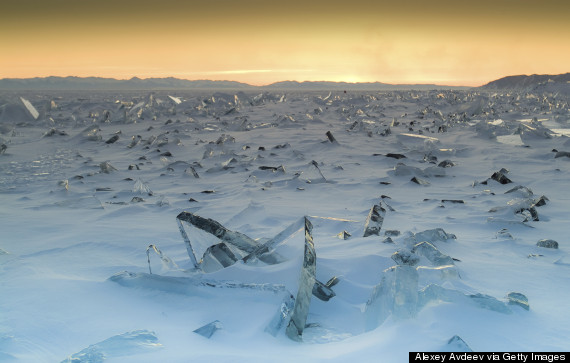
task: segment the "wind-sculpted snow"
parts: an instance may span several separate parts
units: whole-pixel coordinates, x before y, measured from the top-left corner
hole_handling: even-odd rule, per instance
[[[109,359],[132,361],[223,361],[232,358],[239,361],[322,361],[407,361],[407,351],[468,350],[483,351],[564,350],[570,337],[567,234],[570,118],[568,93],[554,92],[544,91],[464,90],[361,92],[339,90],[319,91],[230,91],[4,92],[0,94],[0,266],[0,357],[18,361],[53,362],[77,353],[100,360],[106,349],[81,350],[123,332],[152,331],[162,349],[143,349]]]

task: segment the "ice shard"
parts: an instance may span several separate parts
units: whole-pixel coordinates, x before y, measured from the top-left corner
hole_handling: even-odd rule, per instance
[[[217,330],[221,330],[222,329],[222,325],[220,321],[216,320],[199,328],[193,331],[195,333],[204,336],[204,337],[209,339]]]
[[[201,262],[201,269],[205,272],[213,272],[232,265],[240,259],[237,255],[232,252],[228,245],[222,242],[208,247],[205,253]]]
[[[434,243],[438,241],[444,242],[453,239],[458,238],[453,234],[445,232],[442,228],[433,229],[422,231],[423,232],[414,233],[410,236],[406,238],[406,242],[411,243],[414,245],[420,242],[427,241],[431,243]]]
[[[421,185],[430,185],[430,183],[429,182],[425,180],[414,176],[410,181],[416,184]]]
[[[30,101],[21,97],[20,98],[21,102],[22,102],[32,117],[37,120],[39,116],[39,113],[36,108],[32,105]]]
[[[559,248],[559,244],[557,241],[550,239],[542,239],[538,241],[536,245],[539,247],[555,249],[557,249]]]
[[[313,241],[312,232],[313,227],[310,221],[305,216],[305,243],[303,263],[299,280],[299,286],[291,318],[285,332],[289,338],[296,341],[302,341],[302,336],[309,310],[313,287],[316,280],[316,255]]]
[[[155,333],[147,330],[138,330],[114,336],[98,343],[89,346],[81,351],[70,356],[60,363],[99,363],[103,362],[108,358],[123,357],[131,355],[138,354],[150,349],[155,349],[163,346],[159,343]]]
[[[528,299],[524,294],[516,292],[511,292],[507,294],[508,304],[511,305],[516,305],[521,306],[524,310],[529,310],[529,306]]]
[[[446,288],[435,284],[431,284],[419,291],[418,300],[418,308],[421,309],[429,303],[439,301],[455,303],[464,303],[485,309],[501,313],[508,314],[512,313],[512,310],[504,303],[491,296],[479,293],[475,294],[465,294],[460,291]]]
[[[444,350],[441,351],[458,352],[472,352],[472,350],[469,346],[462,338],[457,335],[456,335],[449,339],[449,340]]]
[[[287,294],[280,305],[278,312],[274,316],[268,325],[264,330],[275,337],[289,318],[294,307],[295,302],[295,298],[291,294]]]
[[[501,170],[492,174],[491,179],[496,181],[500,183],[501,184],[508,184],[513,182],[505,175],[509,172],[507,169],[503,168]]]
[[[178,267],[174,261],[165,255],[163,253],[157,246],[151,244],[151,245],[148,246],[146,251],[148,264],[149,266],[149,274],[152,274],[152,272],[150,260],[150,252],[153,251],[160,257],[163,267],[169,269],[178,269]]]
[[[379,235],[384,219],[386,213],[386,209],[382,206],[382,202],[373,206],[370,211],[367,217],[363,237],[367,237],[373,235]]]
[[[396,319],[404,319],[414,317],[418,309],[418,272],[413,266],[405,265],[398,265],[385,270],[381,282],[374,289],[371,296],[366,304],[365,315],[365,327],[366,331],[373,330],[382,324],[391,313]]]
[[[415,266],[418,264],[420,260],[419,256],[412,252],[406,249],[400,249],[392,254],[391,258],[399,265],[404,265]]]
[[[312,290],[312,294],[319,299],[323,301],[328,301],[337,294],[330,288],[337,284],[339,280],[336,276],[332,278],[325,284],[317,280],[316,279]]]
[[[182,223],[185,222],[216,237],[227,245],[231,245],[239,250],[244,252],[244,255],[250,254],[256,250],[258,246],[257,242],[244,234],[229,230],[216,221],[211,219],[201,217],[190,212],[183,211],[177,217],[177,222],[182,236],[185,242],[188,254],[192,262],[196,268],[201,268],[188,234],[186,232]],[[226,250],[220,246],[217,250]]]
[[[337,141],[331,132],[332,131],[327,131],[326,134],[327,137],[331,144],[332,143],[338,143]]]
[[[308,178],[306,179],[308,183],[327,183],[327,179],[324,176],[318,165],[317,161],[313,160],[309,163],[309,168],[313,165],[314,169],[309,171],[307,174]],[[316,171],[318,175],[318,178],[315,174],[315,177],[311,177],[314,175],[314,171]]]
[[[412,248],[411,252],[425,257],[434,265],[437,266],[454,265],[454,262],[452,258],[442,253],[432,244],[426,241],[417,244]]]
[[[116,171],[118,170],[107,161],[106,162],[102,162],[99,166],[102,173],[109,174],[112,172]]]

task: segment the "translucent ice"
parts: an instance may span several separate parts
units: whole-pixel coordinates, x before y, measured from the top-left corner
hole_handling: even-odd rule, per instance
[[[315,283],[316,267],[316,255],[313,241],[312,232],[313,226],[309,220],[305,217],[305,244],[303,264],[299,280],[299,287],[290,321],[286,329],[286,333],[289,338],[296,341],[301,341],[304,328],[309,310],[313,287]]]
[[[454,263],[453,259],[449,256],[445,255],[438,250],[435,246],[428,242],[424,241],[417,244],[412,248],[411,252],[425,257],[434,265],[436,266],[453,265]]]
[[[373,330],[382,324],[391,313],[395,318],[402,319],[414,317],[418,309],[418,273],[413,266],[403,265],[398,265],[385,270],[381,282],[374,289],[366,305],[365,316],[365,327],[367,331]]]
[[[287,294],[280,305],[279,309],[265,329],[265,331],[274,336],[278,335],[277,334],[289,319],[295,303],[295,299],[292,294]]]
[[[62,361],[62,363],[99,363],[104,361],[108,358],[122,357],[142,353],[150,349],[155,349],[162,346],[159,342],[154,332],[146,330],[138,330],[114,336],[98,343],[92,345],[73,355]]]

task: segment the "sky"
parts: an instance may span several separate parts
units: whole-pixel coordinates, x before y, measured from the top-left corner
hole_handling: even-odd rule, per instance
[[[286,80],[403,83],[434,83],[444,85],[478,86],[507,75],[530,74],[557,74],[570,72],[570,0],[406,0],[391,1],[375,0],[241,0],[185,0],[72,0],[2,0],[0,15],[0,78],[23,78],[52,76],[107,77],[120,79],[162,77],[189,79],[231,80],[260,85]]]

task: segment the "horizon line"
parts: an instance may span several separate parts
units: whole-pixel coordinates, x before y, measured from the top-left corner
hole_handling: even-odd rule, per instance
[[[353,85],[380,84],[390,86],[411,86],[415,85],[422,86],[429,86],[458,87],[475,88],[480,86],[473,86],[461,84],[457,85],[453,85],[434,82],[426,83],[390,83],[379,81],[360,81],[356,82],[346,81],[316,80],[300,80],[286,79],[269,83],[261,84],[255,84],[228,79],[218,80],[220,79],[198,78],[180,78],[175,76],[151,77],[144,78],[137,76],[133,76],[129,78],[120,78],[100,76],[83,76],[71,75],[63,76],[51,75],[49,76],[17,77],[6,77],[0,78],[0,81],[5,80],[31,80],[38,79],[59,78],[63,79],[68,78],[83,79],[87,79],[91,78],[117,81],[146,80],[165,80],[170,79],[186,81],[230,82],[245,85],[252,87],[267,87],[275,84],[289,82],[302,84],[305,83],[323,83],[344,84]],[[492,81],[481,84],[481,86],[490,82]]]

